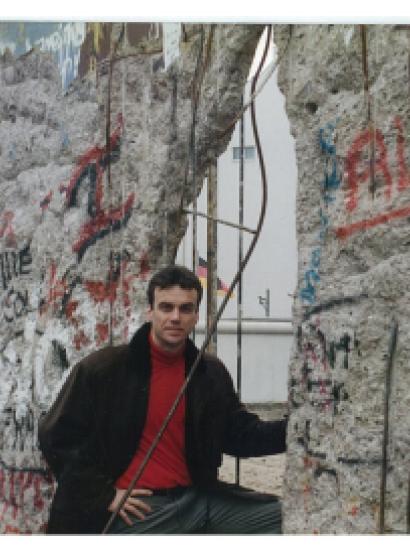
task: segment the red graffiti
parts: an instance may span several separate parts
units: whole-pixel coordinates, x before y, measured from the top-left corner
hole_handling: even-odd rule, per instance
[[[141,280],[146,281],[149,275],[150,271],[150,266],[147,252],[144,252],[141,257],[140,260],[140,272],[139,276]]]
[[[4,495],[4,489],[5,477],[3,469],[0,469],[0,497]]]
[[[43,211],[44,211],[48,208],[52,198],[53,193],[54,192],[50,191],[49,192],[40,203],[40,206]]]
[[[398,219],[408,217],[410,214],[410,205],[384,214],[379,214],[372,218],[365,219],[346,226],[340,227],[335,229],[335,232],[338,238],[344,239],[357,232],[362,230],[369,229],[378,225],[386,223],[394,219]]]
[[[86,249],[97,240],[103,237],[112,230],[115,231],[121,228],[127,222],[132,210],[134,199],[134,193],[131,193],[124,204],[117,208],[110,209],[108,212],[101,210],[96,212],[92,219],[81,227],[79,239],[73,244],[72,250],[78,254],[80,259],[81,259]]]
[[[312,468],[314,466],[314,462],[313,461],[309,456],[305,455],[303,458],[304,468]]]
[[[380,130],[369,128],[360,134],[354,141],[347,155],[346,162],[346,167],[348,180],[349,194],[348,200],[346,206],[347,210],[352,211],[357,207],[358,200],[357,197],[359,184],[368,181],[371,175],[371,163],[366,162],[366,166],[361,172],[359,170],[363,154],[367,152],[370,148],[374,147],[376,156],[373,166],[375,175],[379,172],[382,174],[385,180],[385,196],[387,200],[391,197],[392,179],[388,166],[387,157],[387,149],[385,144],[383,135]]]
[[[15,486],[14,481],[15,483],[15,477],[14,473],[10,473],[9,488],[9,499],[12,506],[12,515],[13,519],[16,519],[17,515],[17,505],[15,495]]]
[[[6,246],[15,248],[17,245],[15,234],[12,225],[12,221],[14,217],[14,213],[11,211],[5,211],[3,214],[2,219],[0,223],[0,238],[5,237]]]
[[[81,348],[90,344],[90,341],[82,329],[79,332],[74,335],[73,340],[73,344],[78,352]]]
[[[9,524],[6,524],[5,529],[5,534],[23,534],[19,529]]]
[[[38,510],[43,510],[45,504],[41,494],[41,484],[42,480],[40,477],[36,476],[35,478],[34,476],[34,507]]]
[[[107,282],[97,281],[85,281],[84,286],[89,293],[93,299],[95,303],[101,303],[107,301],[112,304],[116,300],[116,296],[118,284],[118,281]]]
[[[319,379],[319,390],[320,394],[327,394],[328,392],[327,388],[323,380],[321,379]]]
[[[40,306],[40,314],[46,313],[51,306],[53,314],[55,314],[60,306],[62,300],[65,295],[68,291],[68,286],[65,278],[57,279],[57,266],[53,260],[50,265],[49,270],[46,293],[46,298]]]
[[[385,182],[384,189],[384,195],[386,202],[392,198],[393,186],[393,180],[388,163],[387,150],[383,135],[380,130],[368,129],[360,134],[354,141],[347,155],[346,163],[348,187],[349,187],[346,208],[349,212],[353,212],[358,206],[358,191],[359,185],[369,180],[371,176],[371,168],[368,160],[365,168],[359,169],[367,148],[374,147],[376,157],[373,163],[374,175],[380,174]],[[355,233],[386,223],[392,220],[408,217],[410,213],[410,206],[406,206],[389,211],[339,227],[335,229],[336,236],[340,239],[344,239]],[[405,143],[403,127],[400,117],[395,117],[394,124],[397,131],[396,140],[397,181],[395,187],[398,193],[404,191],[410,184],[410,172],[406,164],[405,153]]]
[[[67,304],[65,308],[65,310],[66,316],[70,323],[74,325],[74,326],[78,326],[78,321],[73,315],[76,310],[78,306],[79,302],[74,300],[70,300]]]
[[[396,159],[399,171],[398,176],[398,190],[401,191],[408,187],[410,184],[410,172],[406,166],[405,157],[405,141],[403,133],[403,128],[402,123],[399,117],[395,117],[395,126],[397,130],[396,149]]]
[[[56,314],[60,311],[65,314],[66,317],[71,324],[77,327],[78,325],[78,320],[73,316],[80,302],[74,300],[68,299],[72,290],[70,288],[65,275],[61,278],[57,278],[57,266],[55,262],[51,261],[48,274],[45,298],[41,303],[39,309],[41,315],[47,312],[51,307],[52,314]]]
[[[95,303],[102,303],[106,301],[112,304],[117,298],[118,289],[122,291],[122,298],[124,307],[129,307],[131,303],[130,296],[129,298],[130,285],[135,276],[134,274],[126,274],[126,270],[129,262],[128,258],[122,258],[119,263],[118,267],[114,267],[114,263],[111,259],[109,271],[106,280],[107,281],[94,281],[88,280],[84,281],[84,286],[91,296]]]
[[[57,267],[53,260],[50,267],[50,280],[48,292],[48,303],[53,305],[64,296],[68,288],[68,286],[64,278],[60,279],[56,279]]]
[[[46,484],[48,488],[52,487],[53,483],[52,477],[46,472],[43,474],[32,471],[10,471],[0,468],[0,499],[4,501],[3,507],[0,516],[0,521],[4,521],[6,513],[10,510],[12,520],[16,521],[19,514],[24,514],[27,506],[25,499],[26,493],[29,492],[30,498],[33,498],[33,502],[34,509],[40,512],[44,509],[45,502],[42,496],[42,487]],[[14,532],[14,528],[10,524],[6,528],[6,532]]]
[[[63,183],[60,187],[60,189],[65,189],[66,195],[67,202],[69,206],[77,199],[73,196],[76,192],[81,180],[90,169],[90,165],[96,170],[97,184],[95,191],[95,205],[98,211],[101,209],[102,194],[102,189],[101,180],[104,169],[101,163],[108,151],[107,146],[101,147],[95,146],[82,155],[79,160],[76,168],[70,180],[68,187],[64,188]],[[123,128],[123,122],[122,115],[119,115],[117,121],[117,127],[110,137],[109,148],[111,152],[119,146],[121,135]],[[94,161],[95,165],[91,165]]]
[[[97,345],[101,345],[102,344],[106,341],[108,340],[109,333],[109,329],[108,324],[104,323],[97,323],[95,329],[96,327],[97,336],[96,341]]]
[[[83,181],[87,179],[89,183],[88,204],[88,213],[91,219],[81,227],[79,237],[73,245],[72,250],[77,253],[79,262],[88,248],[94,244],[98,239],[102,238],[112,231],[117,231],[126,225],[131,215],[135,197],[134,193],[130,193],[124,203],[118,207],[103,208],[103,175],[107,167],[112,160],[118,157],[123,127],[123,119],[119,114],[116,129],[110,137],[109,145],[103,147],[95,146],[81,156],[67,186],[60,186],[60,190],[65,191],[67,207],[69,208],[76,205],[78,191]]]

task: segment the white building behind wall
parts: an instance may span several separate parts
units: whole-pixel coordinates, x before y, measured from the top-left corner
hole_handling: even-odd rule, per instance
[[[284,108],[284,99],[277,86],[276,71],[269,79],[256,100],[256,117],[266,168],[268,184],[268,201],[265,221],[259,240],[243,275],[242,306],[241,397],[246,403],[287,402],[287,373],[292,337],[291,309],[296,283],[297,264],[295,220],[295,198],[297,178],[294,141],[290,134],[288,121]],[[240,133],[238,122],[227,150],[218,160],[217,172],[218,188],[217,208],[218,218],[235,223],[239,223]],[[255,230],[261,206],[261,176],[253,134],[249,108],[244,116],[244,226]],[[226,364],[235,382],[237,381],[237,320],[238,314],[237,291],[230,300],[218,325],[217,340],[217,354]],[[238,269],[239,230],[218,223],[217,246],[218,277],[229,286]],[[177,262],[192,268],[192,215],[189,226],[177,256]],[[207,255],[207,232],[205,219],[197,216],[197,254],[206,261]],[[203,341],[206,312],[206,298],[201,305],[199,326],[195,336],[198,345]],[[207,213],[207,192],[206,182],[197,203],[198,212]],[[251,234],[243,232],[243,249],[245,254],[252,238]],[[258,82],[263,82],[272,67],[272,61],[261,74]],[[269,310],[260,303],[260,297],[265,299],[268,291],[270,295]],[[244,93],[244,103],[249,99],[251,84],[248,80]],[[218,304],[223,300],[219,295]]]

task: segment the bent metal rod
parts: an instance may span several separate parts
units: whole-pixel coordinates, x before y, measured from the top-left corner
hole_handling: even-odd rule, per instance
[[[210,341],[229,299],[231,296],[236,285],[252,254],[258,240],[264,220],[266,211],[267,195],[267,183],[265,166],[257,128],[254,101],[251,102],[251,120],[261,173],[262,193],[261,209],[255,234],[245,256],[242,261],[236,274],[208,330],[204,341],[192,366],[190,371],[180,389],[175,400],[164,421],[133,478],[128,488],[110,517],[101,534],[107,534],[113,522],[141,476],[148,462],[160,440],[182,398],[186,391],[188,385],[193,376],[206,348]],[[252,81],[251,90],[252,96],[255,90],[256,84],[265,61],[269,46],[272,30],[269,25],[264,51],[256,73]]]

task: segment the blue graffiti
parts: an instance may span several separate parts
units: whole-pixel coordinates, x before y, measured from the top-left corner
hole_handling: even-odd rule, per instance
[[[314,283],[320,282],[320,275],[315,269],[311,269],[304,273],[305,287],[301,290],[300,295],[301,299],[309,304],[313,304],[315,300],[316,296],[316,291]]]
[[[338,164],[336,154],[336,146],[334,142],[334,137],[335,125],[328,123],[325,128],[321,128],[319,131],[319,143],[322,153],[326,154],[325,165],[325,172],[322,184],[322,192],[324,201],[326,206],[335,200],[335,196],[331,193],[340,187],[341,181],[341,176],[338,169]]]
[[[61,145],[62,149],[68,149],[70,144],[70,140],[68,135],[66,131],[63,128],[60,132],[61,141]]]
[[[334,126],[328,123],[325,129],[323,128],[319,129],[319,143],[321,147],[323,153],[331,155],[334,155],[336,152],[335,144],[333,142],[333,136]],[[332,141],[330,142],[328,141],[329,137]]]
[[[329,217],[325,214],[323,212],[322,207],[320,210],[320,225],[321,227],[319,235],[319,239],[322,243],[323,242],[327,235],[329,224]]]
[[[324,207],[320,207],[320,216],[319,245],[312,252],[308,268],[304,275],[304,279],[305,283],[299,294],[302,301],[311,304],[315,302],[316,298],[316,287],[320,280],[320,276],[319,272],[321,261],[321,247],[328,233],[329,223],[329,218],[324,210],[329,204],[335,200],[335,192],[340,187],[342,179],[338,167],[335,139],[335,124],[327,123],[325,128],[319,128],[319,144],[322,152],[325,156],[324,165],[324,177],[321,183],[322,198]]]

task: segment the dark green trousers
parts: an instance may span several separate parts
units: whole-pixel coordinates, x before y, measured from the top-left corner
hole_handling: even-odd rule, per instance
[[[143,520],[130,516],[134,522],[132,526],[128,526],[118,515],[110,528],[110,534],[233,534],[281,534],[281,504],[277,496],[258,493],[235,485],[221,484],[214,490],[203,490],[192,487],[183,489],[178,494],[156,495],[142,498],[152,507],[152,512]]]

